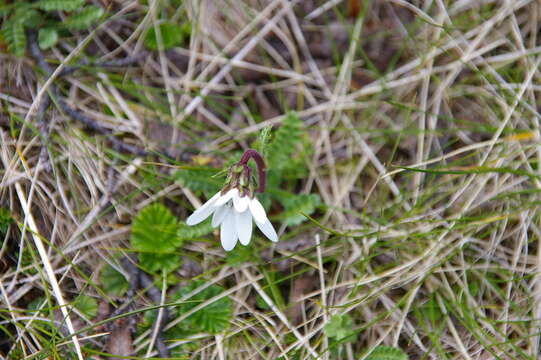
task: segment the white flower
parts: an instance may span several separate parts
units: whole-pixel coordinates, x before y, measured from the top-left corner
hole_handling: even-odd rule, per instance
[[[196,225],[212,215],[212,227],[221,226],[220,231],[221,244],[226,251],[232,250],[235,246],[238,239],[242,245],[248,245],[250,241],[252,233],[252,217],[257,226],[265,236],[274,242],[278,242],[278,235],[269,220],[262,205],[255,197],[251,199],[246,195],[241,197],[237,188],[233,188],[222,195],[220,191],[211,198],[191,215],[186,220],[187,225]]]

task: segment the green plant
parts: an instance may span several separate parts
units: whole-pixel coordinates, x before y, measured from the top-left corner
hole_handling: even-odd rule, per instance
[[[92,318],[96,316],[97,315],[98,307],[97,301],[92,297],[85,295],[80,295],[75,299],[74,304],[75,307],[88,318]]]
[[[403,351],[401,349],[387,346],[376,346],[365,359],[368,360],[408,360],[408,355]]]
[[[281,127],[277,130],[266,148],[268,171],[268,185],[270,197],[282,204],[283,210],[280,216],[286,225],[297,225],[306,220],[305,215],[310,215],[314,213],[321,204],[321,200],[318,194],[298,194],[291,191],[285,191],[281,190],[283,181],[287,185],[294,186],[297,181],[305,178],[307,172],[307,168],[305,164],[305,157],[310,151],[310,144],[304,141],[306,135],[303,130],[301,121],[295,112],[289,112],[284,119]]]
[[[162,271],[171,272],[180,265],[179,258],[175,251],[182,243],[182,239],[177,234],[179,229],[179,225],[176,219],[166,207],[157,203],[148,206],[142,209],[133,220],[131,231],[130,242],[132,250],[138,253],[140,266],[147,271],[153,273],[157,273]]]
[[[104,12],[102,8],[94,5],[85,5],[85,0],[39,0],[31,2],[19,1],[12,4],[0,5],[0,14],[4,19],[0,33],[10,52],[18,56],[23,56],[26,48],[27,42],[26,30],[38,30],[38,43],[41,49],[46,49],[55,45],[61,36],[68,36],[71,30],[84,30],[89,28],[102,16]],[[63,13],[63,18],[58,15],[59,12]]]
[[[164,50],[166,50],[179,45],[190,35],[190,27],[189,23],[187,23],[180,25],[165,21],[157,25],[161,38],[162,45]],[[146,35],[144,42],[144,45],[150,50],[158,51],[158,37],[155,28],[151,28]]]
[[[267,146],[266,152],[268,165],[272,172],[282,172],[286,169],[297,163],[298,158],[294,154],[296,148],[302,140],[302,124],[297,114],[293,112],[289,112],[284,119],[280,128],[275,132],[273,137]]]
[[[353,322],[350,316],[346,314],[347,315],[333,315],[327,324],[326,323],[323,329],[325,334],[329,337],[339,341],[343,339],[351,337],[355,332],[352,328]]]
[[[122,296],[127,291],[129,286],[128,282],[123,275],[116,270],[110,265],[106,265],[101,269],[100,276],[100,282],[106,294],[114,296]]]
[[[231,301],[227,296],[223,296],[190,315],[180,322],[176,327],[185,330],[189,330],[193,332],[205,332],[214,334],[222,332],[229,326],[229,322],[232,315],[232,306]],[[184,302],[178,305],[175,310],[176,317],[180,317],[212,298],[221,294],[223,290],[219,285],[212,285],[190,297]],[[177,302],[184,297],[205,283],[204,281],[193,281],[188,285],[183,287],[172,296],[172,302]]]
[[[284,191],[284,187],[293,188],[297,182],[306,176],[307,170],[305,163],[305,156],[310,150],[309,143],[304,141],[305,135],[301,121],[295,112],[289,112],[278,130],[271,134],[270,128],[264,128],[253,146],[261,153],[265,155],[267,179],[267,184],[265,192],[257,195],[265,207],[270,207],[272,200],[276,200],[284,209],[278,217],[287,225],[298,225],[307,219],[304,215],[312,215],[321,205],[321,200],[318,194],[297,194],[292,191]],[[208,197],[220,190],[223,183],[217,176],[222,173],[214,168],[199,166],[195,167],[185,167],[175,173],[176,181],[195,192],[202,192]],[[232,165],[238,161],[238,156],[236,155],[225,162]],[[255,174],[255,169],[251,172]]]
[[[201,191],[207,194],[213,194],[219,190],[223,182],[213,176],[218,175],[218,169],[200,166],[197,167],[185,167],[175,173],[175,178],[178,183],[194,191]]]

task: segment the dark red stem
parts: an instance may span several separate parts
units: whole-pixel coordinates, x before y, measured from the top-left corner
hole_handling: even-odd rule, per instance
[[[257,192],[264,192],[266,181],[265,166],[264,161],[262,157],[255,149],[249,149],[244,152],[238,164],[244,166],[247,164],[250,159],[254,160],[256,164],[258,173],[258,187]]]

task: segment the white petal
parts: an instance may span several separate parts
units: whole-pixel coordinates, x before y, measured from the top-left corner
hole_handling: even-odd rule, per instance
[[[235,196],[238,196],[238,189],[234,188],[230,190],[226,193],[227,194],[221,196],[216,202],[214,205],[216,206],[220,206],[225,204]]]
[[[206,202],[191,215],[190,215],[186,221],[186,224],[190,226],[195,225],[201,222],[211,215],[215,209],[212,205],[217,201],[220,196],[220,192],[216,194]]]
[[[260,202],[254,197],[250,202],[249,204],[250,210],[256,222],[256,223],[261,224],[265,223],[268,220],[264,209]]]
[[[258,227],[265,236],[271,240],[271,241],[276,242],[278,241],[278,236],[275,230],[269,220],[268,219],[263,223],[261,224],[256,222],[257,227]]]
[[[214,208],[216,209],[212,218],[212,226],[215,227],[219,226],[223,221],[228,212],[231,208],[227,205],[223,205],[219,207]]]
[[[250,198],[247,196],[242,197],[238,196],[234,196],[233,199],[234,206],[236,211],[240,213],[244,212],[248,207],[250,202]]]
[[[252,233],[252,217],[250,212],[251,211],[247,210],[240,213],[235,211],[236,228],[237,230],[239,239],[242,245],[248,245],[250,241]]]
[[[220,238],[221,236],[221,243],[224,249],[224,250],[228,251],[232,250],[235,246],[238,238],[237,233],[235,218],[234,212],[231,208],[227,213],[225,218],[221,225]]]

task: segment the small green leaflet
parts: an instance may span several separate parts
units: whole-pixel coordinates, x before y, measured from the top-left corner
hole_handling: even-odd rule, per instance
[[[107,264],[101,269],[100,276],[100,282],[106,294],[114,296],[123,296],[128,289],[129,285],[128,282],[123,275],[113,268],[111,265]]]
[[[87,317],[91,319],[95,317],[97,314],[98,307],[97,302],[95,299],[89,296],[85,295],[79,295],[74,302],[74,306],[82,313]]]
[[[56,29],[50,28],[42,28],[41,30],[40,28],[38,35],[38,39],[39,47],[44,50],[52,47],[57,43],[58,39],[58,33]]]
[[[43,10],[48,11],[71,11],[75,10],[79,8],[84,4],[84,0],[41,0],[36,3],[37,7]]]
[[[83,30],[88,28],[103,15],[103,8],[96,6],[87,6],[77,13],[71,15],[66,18],[64,24],[69,28],[77,30]]]
[[[8,45],[8,50],[12,53],[18,56],[23,56],[25,52],[26,44],[26,37],[24,25],[23,21],[15,20],[8,20],[2,25],[1,34],[4,39]]]
[[[334,338],[336,340],[341,340],[351,336],[351,340],[353,340],[353,336],[356,332],[352,329],[353,325],[353,321],[349,315],[345,314],[346,315],[333,315],[327,324],[325,324],[323,329],[325,334],[330,338]]]
[[[226,295],[208,304],[183,320],[177,326],[183,329],[190,329],[195,332],[206,332],[214,334],[219,333],[227,328],[232,315],[232,306],[231,301]],[[215,285],[211,285],[186,300],[186,302],[179,304],[176,310],[176,316],[179,317],[212,298],[221,294],[224,290],[219,286]],[[173,297],[172,302],[176,302],[205,283],[205,281],[195,281],[180,289]]]
[[[224,182],[212,176],[218,174],[218,170],[214,168],[204,167],[184,167],[177,171],[174,176],[177,182],[193,191],[202,191],[213,194],[220,190]]]
[[[387,346],[376,346],[372,351],[364,360],[408,360],[408,355],[403,351],[401,349]]]
[[[291,160],[291,156],[295,150],[296,146],[301,142],[301,129],[302,123],[297,114],[293,112],[289,112],[284,119],[280,128],[275,133],[273,138],[268,145],[266,150],[268,167],[274,171],[281,171]]]
[[[147,206],[142,209],[133,220],[131,231],[130,242],[132,250],[139,253],[139,257],[140,265],[148,271],[153,272],[158,272],[159,270],[172,271],[179,265],[178,257],[175,253],[176,249],[182,244],[182,239],[177,236],[179,225],[176,219],[166,207],[158,203]]]
[[[163,47],[164,51],[182,43],[184,36],[183,30],[184,30],[182,26],[169,22],[164,22],[158,25]],[[148,32],[146,36],[144,41],[144,45],[149,49],[154,51],[158,50],[158,41],[156,31],[152,26]]]
[[[284,218],[284,222],[288,225],[297,225],[306,220],[305,215],[312,215],[316,210],[320,206],[321,202],[319,195],[315,194],[299,194],[283,200],[282,203],[285,208],[282,217]]]

